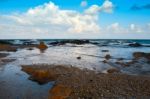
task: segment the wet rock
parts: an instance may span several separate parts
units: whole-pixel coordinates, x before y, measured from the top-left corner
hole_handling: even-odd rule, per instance
[[[106,63],[107,63],[107,60],[104,60],[101,62]]]
[[[111,57],[108,53],[105,57],[105,59],[109,60]]]
[[[88,40],[63,40],[61,41],[51,42],[50,45],[56,46],[60,45],[64,45],[68,43],[73,44],[82,45],[83,44],[87,44],[91,42]]]
[[[72,90],[70,90],[72,89],[68,87],[61,84],[57,84],[59,85],[55,85],[49,92],[50,94],[49,99],[66,99],[66,98],[70,96],[68,95],[70,95]]]
[[[2,59],[0,60],[4,63],[7,63],[15,61],[17,59]]]
[[[38,68],[34,68],[26,66],[22,66],[22,71],[23,71],[31,75],[29,78],[31,80],[39,83],[40,84],[45,84],[49,82],[49,81],[53,81],[56,80],[57,75],[55,74],[57,73],[55,73],[51,70],[52,71],[44,69],[40,68],[42,69]]]
[[[78,60],[82,59],[80,58],[82,57],[77,57]]]
[[[116,60],[120,61],[124,60],[124,58],[119,58]]]
[[[49,47],[43,42],[40,42],[40,43],[37,48],[41,49],[39,50],[43,52],[44,51]]]
[[[31,48],[27,48],[27,50],[34,50],[34,49],[30,47]]]
[[[102,52],[109,52],[109,50],[102,50]]]
[[[0,53],[0,58],[3,58],[9,55],[8,53]]]
[[[17,51],[17,47],[13,46],[14,45],[4,44],[0,44],[0,51],[5,51],[16,52]]]
[[[145,58],[149,60],[150,62],[150,53],[138,52],[134,52],[133,55],[134,58],[137,59],[144,57]]]
[[[128,45],[131,47],[139,47],[143,46],[139,43],[133,43]]]
[[[112,69],[108,69],[107,72],[108,73],[119,73],[121,71],[119,69],[113,68]]]
[[[10,41],[6,40],[0,40],[0,44],[3,44],[12,45],[12,43]]]

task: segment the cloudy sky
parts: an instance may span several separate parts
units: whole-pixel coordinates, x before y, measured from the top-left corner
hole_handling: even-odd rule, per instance
[[[73,0],[50,0],[52,1],[46,0],[0,0],[0,39],[34,39],[38,38],[55,39],[60,39],[58,38],[67,39],[80,39],[84,38],[95,39],[150,39],[150,0],[77,0],[71,1]]]

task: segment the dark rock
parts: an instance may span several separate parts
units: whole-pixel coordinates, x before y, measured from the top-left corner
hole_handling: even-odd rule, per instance
[[[33,48],[29,48],[26,50],[33,50]]]
[[[91,42],[88,40],[63,40],[61,41],[52,42],[49,44],[55,46],[60,45],[64,45],[68,43],[73,44],[82,45],[83,44],[87,44]]]
[[[109,52],[109,50],[102,50],[102,52]]]
[[[134,52],[133,55],[134,58],[137,59],[144,57],[145,58],[149,60],[150,60],[150,53],[138,52]]]
[[[131,43],[133,44],[129,44],[129,46],[134,47],[139,47],[143,46],[139,43]]]
[[[78,60],[82,59],[80,58],[82,57],[77,57]]]
[[[101,61],[104,63],[107,63],[107,61],[105,60]]]
[[[105,57],[108,61],[111,57],[108,53]]]
[[[6,53],[0,53],[0,58],[3,58],[8,56],[10,54]]]
[[[13,44],[9,41],[5,40],[0,40],[0,44],[7,44],[11,45]]]

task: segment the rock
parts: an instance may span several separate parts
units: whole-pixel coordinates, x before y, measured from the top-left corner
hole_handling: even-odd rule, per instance
[[[82,59],[80,58],[82,57],[77,57],[78,60]]]
[[[119,73],[121,71],[119,69],[113,68],[112,69],[108,69],[107,72],[108,73]]]
[[[39,50],[42,51],[43,51],[47,49],[48,47],[44,42],[40,42],[40,43],[37,48],[41,49]]]
[[[135,47],[139,47],[143,46],[139,43],[131,43],[133,44],[129,44],[128,46]]]
[[[33,48],[29,48],[26,50],[33,50]]]
[[[105,60],[101,61],[104,63],[107,63],[107,61]]]
[[[17,51],[17,47],[13,46],[14,45],[4,44],[0,44],[0,51],[5,51],[16,52]]]
[[[119,58],[116,60],[120,61],[124,60],[124,58]]]
[[[29,78],[29,79],[33,81],[38,82],[38,84],[45,84],[49,82],[50,81],[54,81],[55,80],[57,76],[56,73],[55,74],[52,70],[50,71],[49,69],[49,71],[46,69],[35,68],[24,66],[22,66],[22,71],[23,71],[31,75]]]
[[[108,53],[105,57],[108,61],[111,57]]]
[[[0,58],[3,58],[8,56],[10,54],[6,53],[0,53]]]
[[[52,42],[49,44],[55,46],[60,45],[64,45],[68,43],[73,44],[82,45],[83,44],[87,44],[91,42],[88,40],[63,40],[61,41]]]
[[[72,90],[68,87],[61,84],[59,84],[55,86],[49,91],[50,94],[49,99],[65,99],[70,95]]]
[[[102,50],[102,52],[109,52],[109,50]]]
[[[144,57],[145,58],[149,60],[150,60],[150,53],[138,52],[134,52],[133,55],[134,58],[137,59]]]

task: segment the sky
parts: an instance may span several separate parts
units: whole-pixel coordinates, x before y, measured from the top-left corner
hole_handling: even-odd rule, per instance
[[[150,0],[73,0],[75,1],[69,0],[0,0],[0,39],[150,39]]]

